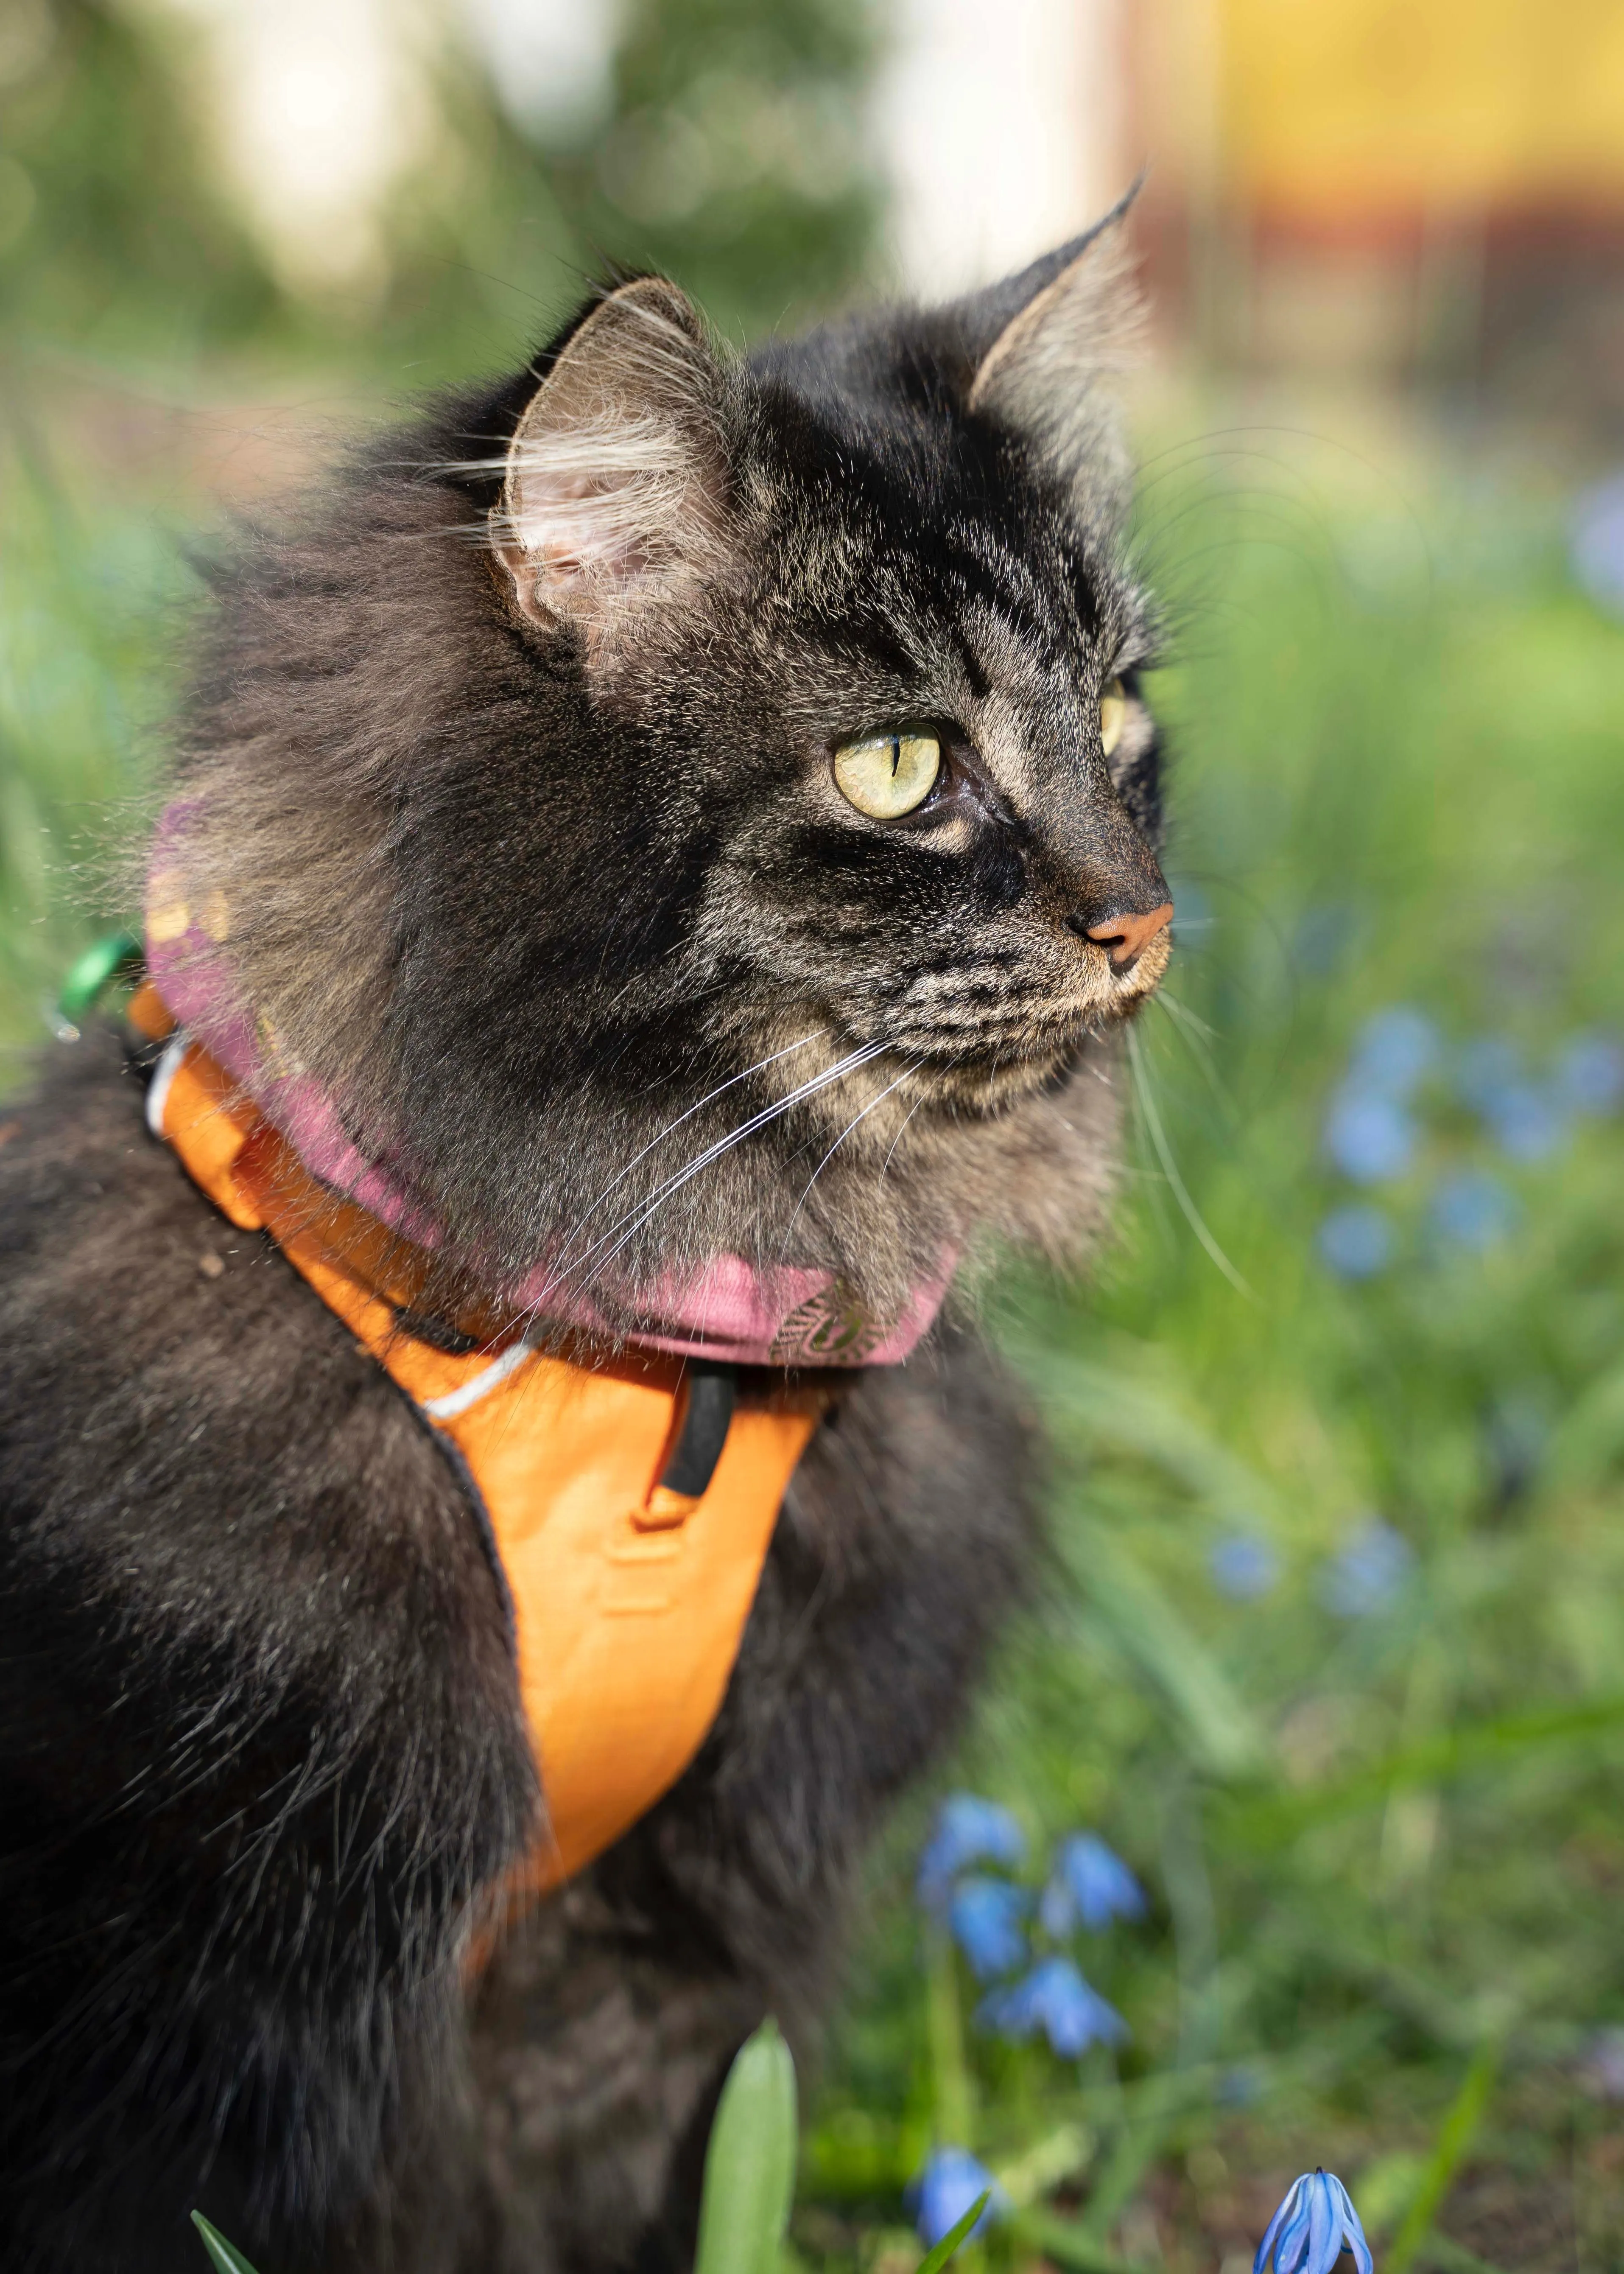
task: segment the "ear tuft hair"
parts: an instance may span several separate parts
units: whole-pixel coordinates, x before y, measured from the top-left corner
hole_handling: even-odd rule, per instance
[[[572,616],[603,625],[613,608],[706,565],[718,553],[727,487],[727,457],[723,432],[724,377],[692,305],[675,285],[643,276],[613,290],[575,330],[524,411],[508,448],[501,497],[491,517],[491,538],[523,614],[549,629]]]
[[[979,353],[967,407],[1021,437],[1058,478],[1075,490],[1086,486],[1091,505],[1118,510],[1126,489],[1127,468],[1106,382],[1138,360],[1146,314],[1124,223],[1139,183],[1124,198],[1086,234],[1018,275],[959,304],[954,313]]]

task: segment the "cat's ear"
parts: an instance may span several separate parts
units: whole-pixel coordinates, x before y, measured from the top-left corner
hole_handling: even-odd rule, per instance
[[[726,487],[726,460],[722,434],[724,378],[691,304],[674,285],[653,277],[636,279],[609,293],[575,330],[523,412],[508,448],[501,497],[492,516],[492,540],[523,614],[547,629],[572,618],[598,630],[629,600],[648,596],[706,565],[718,552]]]
[[[1139,184],[1091,230],[1016,275],[958,303],[953,312],[974,365],[967,407],[1023,437],[1064,480],[1097,482],[1118,457],[1108,382],[1136,361],[1143,333],[1144,310],[1126,231],[1126,215],[1138,190]]]

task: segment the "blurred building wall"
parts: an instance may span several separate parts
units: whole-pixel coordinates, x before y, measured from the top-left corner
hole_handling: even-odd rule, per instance
[[[1393,380],[1419,378],[1530,410],[1624,425],[1624,6],[1617,0],[1145,0],[1136,11],[1127,110],[1153,167],[1142,221],[1161,301],[1181,331],[1221,361]]]
[[[1353,212],[1368,221],[1406,219],[1440,206],[1503,208],[1556,202],[1616,210],[1624,200],[1624,8],[1618,0],[1221,0],[1223,82],[1221,108],[1236,186],[1254,207],[1310,213],[1335,224]]]

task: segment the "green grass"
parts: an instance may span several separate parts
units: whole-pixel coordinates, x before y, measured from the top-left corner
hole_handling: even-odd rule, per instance
[[[1170,1161],[1242,1292],[1191,1230],[1140,1113],[1114,1245],[1085,1293],[1017,1275],[1004,1290],[997,1330],[1048,1417],[1060,1584],[1007,1648],[953,1779],[1009,1801],[1037,1842],[1079,1824],[1102,1831],[1152,1891],[1154,1915],[1084,1953],[1092,1976],[1133,2028],[1124,2053],[1069,2065],[978,2033],[960,1960],[924,1935],[909,1889],[929,1807],[917,1804],[883,1857],[804,2157],[795,2253],[831,2272],[914,2263],[900,2192],[935,2134],[974,2148],[1004,2178],[1019,2215],[964,2261],[1214,2268],[1250,2249],[1286,2180],[1318,2162],[1340,2172],[1402,2268],[1612,2267],[1624,2199],[1613,2111],[1586,2085],[1594,2032],[1623,2021],[1624,1763],[1624,1201],[1616,1121],[1586,1122],[1549,1162],[1510,1163],[1441,1082],[1425,1094],[1415,1166],[1371,1195],[1392,1217],[1395,1261],[1364,1284],[1335,1278],[1314,1248],[1325,1214],[1354,1194],[1322,1156],[1323,1114],[1363,1019],[1385,1004],[1423,1005],[1452,1043],[1505,1034],[1540,1058],[1577,1027],[1624,1028],[1624,909],[1614,881],[1624,824],[1624,635],[1566,587],[1547,514],[1511,490],[1424,466],[1409,479],[1415,510],[1222,461],[1155,466],[1147,503],[1148,555],[1172,588],[1177,659],[1154,683],[1176,757],[1172,866],[1184,919],[1169,1008],[1142,1021],[1143,1069]],[[103,883],[166,692],[183,577],[163,516],[98,504],[18,425],[11,428],[0,541],[0,1043],[23,1046],[71,953],[110,913]],[[1373,1510],[1410,1543],[1411,1576],[1384,1610],[1340,1618],[1321,1600],[1327,1562]],[[1427,1227],[1438,1179],[1463,1166],[1488,1169],[1515,1195],[1516,1228],[1486,1254],[1445,1249]],[[1246,1604],[1214,1587],[1208,1554],[1238,1532],[1274,1549],[1279,1583]]]
[[[26,393],[18,389],[0,414],[0,1074],[45,1033],[44,1012],[73,953],[119,911],[117,871],[171,681],[178,607],[186,588],[176,530],[156,511],[124,500],[109,508],[92,477],[72,478],[62,444],[34,418]]]

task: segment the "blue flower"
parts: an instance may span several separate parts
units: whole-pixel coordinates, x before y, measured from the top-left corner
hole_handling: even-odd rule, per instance
[[[977,1977],[984,1981],[1012,1972],[1025,1963],[1027,1954],[1024,1921],[1029,1901],[1026,1891],[1008,1882],[985,1876],[973,1876],[961,1879],[952,1891],[947,1913],[951,1930]]]
[[[1358,2274],[1372,2274],[1372,2258],[1358,2217],[1342,2181],[1335,2176],[1320,2170],[1297,2177],[1272,2218],[1254,2257],[1253,2274],[1262,2274],[1273,2256],[1274,2274],[1329,2274],[1344,2248],[1352,2253]]]
[[[1079,1919],[1092,1931],[1102,1931],[1116,1917],[1137,1919],[1145,1916],[1147,1907],[1143,1891],[1130,1868],[1103,1841],[1091,1834],[1075,1834],[1063,1840],[1056,1850],[1050,1878],[1041,1900],[1041,1918],[1046,1932],[1058,1939],[1072,1931]]]
[[[935,1831],[921,1858],[917,1886],[920,1901],[937,1911],[945,1905],[954,1879],[973,1862],[989,1861],[1013,1867],[1024,1858],[1026,1842],[1019,1826],[1009,1811],[987,1799],[966,1792],[947,1796],[939,1808]]]
[[[1339,1171],[1357,1183],[1377,1183],[1400,1177],[1410,1165],[1416,1142],[1415,1123],[1401,1103],[1381,1092],[1362,1088],[1350,1082],[1340,1088],[1332,1102],[1325,1129],[1325,1148]]]
[[[1327,1568],[1322,1593],[1327,1607],[1340,1617],[1366,1616],[1385,1608],[1398,1592],[1414,1561],[1413,1550],[1401,1533],[1378,1517],[1369,1520],[1345,1545]]]
[[[1516,1162],[1533,1163],[1550,1157],[1567,1141],[1569,1132],[1568,1117],[1558,1096],[1527,1081],[1501,1083],[1485,1098],[1481,1110],[1485,1121],[1502,1150]]]
[[[979,2235],[991,2218],[1002,2213],[1005,2200],[992,2176],[974,2157],[961,2148],[947,2146],[936,2150],[906,2192],[906,2200],[914,2213],[916,2230],[926,2248],[934,2248],[963,2218],[984,2192],[992,2197],[967,2239]]]
[[[1016,2042],[1026,2042],[1041,2029],[1057,2057],[1076,2059],[1093,2043],[1119,2044],[1131,2034],[1119,2014],[1088,1984],[1075,1964],[1065,1957],[1051,1956],[1040,1961],[1019,1984],[990,1994],[983,2002],[976,2016],[981,2024]]]
[[[1225,1595],[1237,1601],[1257,1600],[1272,1591],[1279,1577],[1279,1559],[1268,1543],[1252,1535],[1235,1535],[1214,1545],[1207,1560],[1209,1574],[1214,1585]]]
[[[1614,1112],[1624,1100],[1624,1049],[1615,1041],[1603,1035],[1581,1033],[1569,1040],[1559,1058],[1556,1079],[1558,1092],[1569,1109],[1583,1115],[1603,1116]]]
[[[1410,1005],[1395,1005],[1377,1013],[1366,1021],[1356,1041],[1350,1067],[1352,1086],[1380,1094],[1402,1103],[1440,1055],[1437,1028],[1426,1015]]]
[[[1521,1050],[1506,1036],[1480,1037],[1462,1046],[1456,1055],[1454,1072],[1455,1087],[1461,1100],[1476,1112],[1484,1112],[1498,1091],[1525,1078]]]
[[[1391,1222],[1380,1209],[1370,1205],[1355,1203],[1335,1209],[1320,1226],[1316,1242],[1321,1258],[1331,1269],[1345,1278],[1362,1279],[1374,1276],[1383,1269],[1390,1258],[1393,1240]]]
[[[1518,1213],[1516,1198],[1498,1178],[1482,1171],[1465,1170],[1441,1179],[1431,1203],[1431,1219],[1435,1231],[1449,1242],[1477,1253],[1485,1253],[1503,1240],[1515,1226]]]

